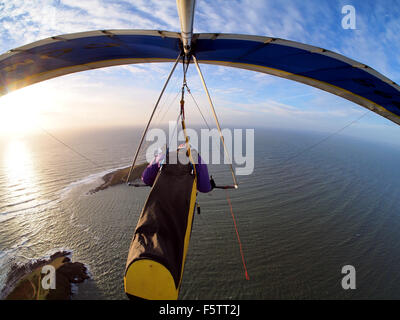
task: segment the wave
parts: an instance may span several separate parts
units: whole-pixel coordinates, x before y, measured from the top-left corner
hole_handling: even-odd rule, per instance
[[[10,210],[1,212],[4,209],[11,208],[38,200],[34,198],[8,204],[1,207],[0,208],[0,223],[8,220],[13,218],[13,216],[10,216],[11,214],[23,212],[52,204],[58,203],[66,197],[70,191],[79,186],[93,183],[100,179],[105,175],[116,170],[122,169],[127,166],[120,166],[118,167],[109,169],[94,173],[89,175],[85,177],[70,183],[58,192],[58,197],[54,199],[46,199],[32,205],[21,208],[18,208],[14,210]],[[46,210],[47,206],[43,209]]]
[[[16,263],[16,252],[27,245],[26,244],[29,242],[29,238],[25,237],[22,237],[21,241],[10,248],[6,250],[0,251],[0,266],[2,270],[6,270],[11,264]],[[5,288],[7,280],[7,272],[4,272],[0,273],[0,288]],[[2,299],[2,295],[0,295],[0,299]]]
[[[60,199],[54,199],[48,200],[50,199],[46,199],[34,205],[26,207],[19,209],[9,211],[1,212],[0,213],[0,222],[3,222],[13,217],[5,217],[7,216],[14,213],[18,213],[33,209],[40,208],[38,207],[46,206],[51,203],[51,204],[60,202]],[[44,210],[48,209],[48,207],[45,207]]]
[[[35,198],[32,198],[22,201],[8,204],[4,206],[0,207],[0,210],[7,208],[12,207],[26,203],[36,200]]]

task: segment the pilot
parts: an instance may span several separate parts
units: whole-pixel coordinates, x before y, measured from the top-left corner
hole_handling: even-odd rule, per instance
[[[199,192],[206,193],[210,192],[213,189],[209,177],[207,165],[203,161],[199,153],[191,147],[191,153],[195,158],[197,154],[197,162],[195,166],[197,178],[197,189]],[[142,175],[142,180],[147,186],[152,186],[159,170],[165,160],[165,154],[159,149],[156,153],[155,157],[152,161],[147,167],[144,171]],[[186,149],[186,144],[182,144],[177,148],[177,153],[183,152],[188,149]]]

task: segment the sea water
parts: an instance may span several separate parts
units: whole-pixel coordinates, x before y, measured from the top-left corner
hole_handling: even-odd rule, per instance
[[[201,207],[201,215],[195,215],[191,240],[179,299],[319,299],[400,298],[400,169],[400,149],[393,146],[336,135],[308,150],[328,134],[264,129],[258,128],[255,132],[254,173],[248,176],[238,176],[239,188],[229,192],[250,280],[246,280],[235,229],[228,204],[226,190],[215,190],[208,194],[199,194],[198,201]],[[73,260],[86,263],[93,278],[80,285],[73,299],[126,299],[123,289],[123,276],[128,249],[140,213],[150,188],[137,188],[120,185],[92,194],[88,192],[101,183],[101,177],[114,169],[129,166],[140,136],[140,130],[119,128],[85,131],[77,133],[57,133],[57,137],[64,145],[45,133],[27,137],[4,137],[0,143],[0,287],[4,285],[11,265],[43,257],[56,250],[67,249],[73,252]],[[340,282],[344,276],[341,272],[344,265],[353,265],[356,271],[356,290],[344,290]],[[228,165],[210,165],[209,170],[218,184],[232,184]],[[74,152],[71,148],[87,157],[91,162]]]

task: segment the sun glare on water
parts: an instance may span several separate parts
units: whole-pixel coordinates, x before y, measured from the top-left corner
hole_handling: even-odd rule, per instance
[[[17,140],[11,140],[8,144],[3,156],[4,165],[6,169],[7,175],[10,185],[15,185],[23,183],[30,181],[34,178],[33,167],[31,156],[29,151],[26,145],[23,141]]]
[[[0,159],[0,168],[4,170],[1,174],[6,178],[4,181],[4,185],[7,189],[7,195],[3,202],[0,199],[0,212],[14,211],[22,209],[26,205],[31,205],[35,200],[35,198],[39,193],[35,171],[35,166],[29,147],[23,140],[15,139],[10,139],[4,147]]]

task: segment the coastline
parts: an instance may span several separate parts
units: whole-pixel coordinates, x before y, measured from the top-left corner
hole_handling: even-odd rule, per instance
[[[132,182],[138,179],[140,179],[143,172],[149,164],[147,162],[134,166],[129,181],[127,181],[127,177],[129,173],[130,167],[131,166],[120,169],[115,170],[106,174],[102,177],[103,183],[99,186],[89,191],[90,194],[95,193],[99,191],[107,189],[109,187],[125,183],[127,182]]]
[[[6,284],[0,294],[3,299],[8,300],[70,300],[73,293],[71,285],[81,283],[90,278],[88,269],[83,263],[71,261],[72,252],[68,251],[59,251],[48,257],[38,259],[34,259],[22,265],[13,265],[8,274]],[[44,289],[41,285],[42,280],[45,275],[42,272],[42,268],[48,265],[53,266],[56,272],[55,277],[56,281],[55,285],[55,289]]]

